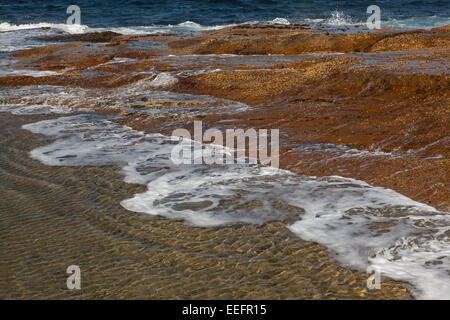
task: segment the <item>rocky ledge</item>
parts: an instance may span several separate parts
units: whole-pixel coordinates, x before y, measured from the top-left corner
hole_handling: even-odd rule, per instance
[[[448,211],[450,204],[449,190],[450,66],[450,26],[426,30],[405,31],[385,28],[376,32],[338,33],[319,32],[300,25],[288,26],[248,26],[234,27],[187,36],[160,34],[141,36],[128,36],[110,33],[75,35],[60,37],[57,44],[14,53],[14,68],[52,72],[43,76],[13,75],[0,77],[0,86],[7,88],[34,85],[45,85],[93,89],[100,96],[107,90],[133,86],[146,81],[154,84],[151,89],[212,96],[241,102],[251,107],[238,113],[208,112],[208,103],[177,103],[186,108],[194,106],[201,112],[191,115],[156,115],[135,110],[163,109],[167,101],[148,99],[143,95],[103,104],[73,101],[72,106],[95,108],[125,115],[125,123],[140,129],[168,133],[176,127],[192,127],[192,120],[201,119],[206,127],[234,128],[279,128],[281,133],[281,167],[298,173],[318,176],[337,175],[364,180],[372,184],[393,189],[416,200]],[[128,108],[134,112],[123,112]]]

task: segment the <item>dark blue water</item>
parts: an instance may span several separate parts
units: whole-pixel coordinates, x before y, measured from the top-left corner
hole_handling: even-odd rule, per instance
[[[293,23],[301,23],[315,21],[332,21],[334,11],[341,14],[340,18],[353,22],[365,22],[368,16],[366,10],[369,5],[376,4],[381,8],[382,18],[385,24],[412,27],[431,27],[448,24],[450,15],[450,0],[405,0],[393,1],[386,0],[368,1],[356,0],[338,1],[316,0],[280,1],[272,0],[239,0],[223,1],[201,0],[197,1],[189,0],[173,0],[169,1],[153,0],[136,0],[132,1],[114,0],[103,1],[95,0],[78,0],[62,1],[50,0],[42,1],[20,0],[0,0],[0,23],[5,22],[18,25],[23,24],[33,24],[45,22],[52,23],[65,23],[68,16],[66,10],[69,5],[76,4],[81,8],[81,23],[90,27],[99,28],[162,25],[174,25],[187,21],[191,21],[204,26],[224,25],[252,21],[270,21],[276,18],[284,18]]]

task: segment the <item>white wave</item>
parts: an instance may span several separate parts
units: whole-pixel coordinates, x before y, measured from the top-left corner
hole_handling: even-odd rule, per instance
[[[269,23],[274,24],[290,25],[290,24],[289,20],[288,20],[284,18],[276,18],[271,21],[269,21]]]
[[[305,23],[312,23],[310,24],[320,23],[324,21],[326,19],[318,18],[314,19],[308,18],[306,18],[302,21]]]
[[[118,27],[96,28],[85,25],[76,25],[62,24],[42,22],[41,23],[25,24],[16,25],[8,22],[4,22],[0,23],[0,32],[41,29],[48,28],[72,34],[78,34],[90,32],[98,32],[109,31],[129,35],[138,35],[160,33],[191,31],[218,30],[219,29],[235,25],[235,24],[208,26],[203,26],[191,21],[186,21],[182,23],[174,25],[160,25],[140,26]]]
[[[55,35],[55,30],[35,29],[29,29],[27,30],[20,30],[5,32],[0,32],[0,52],[10,52],[27,49],[44,45],[45,44],[51,44],[52,42],[44,42],[39,39],[48,35]]]
[[[42,23],[28,24],[15,25],[7,22],[2,22],[0,25],[0,32],[14,31],[23,30],[37,29],[48,28],[55,29],[66,32],[71,34],[75,34],[84,33],[88,31],[89,27],[85,25],[79,25],[75,24],[71,25],[67,24],[58,24],[43,22]]]
[[[201,25],[191,21],[186,21],[184,22],[183,22],[177,25],[178,26],[182,27],[197,28],[199,29],[203,27]]]
[[[97,32],[110,31],[122,34],[131,35],[142,35],[147,34],[181,32],[179,33],[188,32],[193,32],[213,30],[217,30],[228,27],[237,25],[235,24],[230,24],[210,26],[204,26],[194,22],[190,21],[186,21],[175,25],[161,25],[139,26],[120,27],[98,28],[90,28],[88,32]]]

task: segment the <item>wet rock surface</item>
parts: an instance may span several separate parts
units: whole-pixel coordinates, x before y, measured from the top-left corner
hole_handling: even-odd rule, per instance
[[[397,190],[417,200],[426,202],[443,209],[449,206],[448,180],[448,148],[450,67],[448,50],[450,41],[449,27],[403,32],[392,30],[351,34],[318,33],[303,26],[255,26],[232,27],[185,37],[173,35],[122,36],[109,32],[68,37],[82,40],[21,51],[12,55],[16,59],[15,68],[57,71],[59,74],[36,77],[16,75],[0,77],[0,86],[49,85],[90,88],[109,88],[132,86],[139,81],[153,81],[158,73],[166,73],[178,79],[158,87],[162,90],[208,95],[243,102],[254,107],[251,111],[232,117],[237,120],[226,124],[253,127],[278,127],[284,132],[283,151],[290,153],[281,158],[285,166],[307,173],[298,162],[292,151],[298,143],[330,143],[372,152],[380,151],[399,155],[382,160],[390,164],[381,165],[379,159],[364,159],[365,165],[371,168],[360,173],[350,159],[345,158],[323,167],[324,174],[338,173],[359,178]],[[227,115],[218,114],[201,119],[211,126],[227,119]],[[153,44],[146,47],[136,46],[135,41]],[[111,41],[106,44],[91,44],[97,41]],[[155,42],[166,47],[151,48]],[[169,129],[171,119],[167,119]]]

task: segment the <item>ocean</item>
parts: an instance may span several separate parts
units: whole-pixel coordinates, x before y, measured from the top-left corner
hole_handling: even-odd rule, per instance
[[[247,23],[286,24],[304,24],[326,28],[331,32],[340,30],[344,27],[350,28],[355,25],[366,23],[369,16],[366,9],[373,4],[366,1],[327,1],[323,0],[309,1],[250,1],[191,1],[187,0],[165,1],[94,1],[80,0],[75,2],[63,1],[38,1],[20,0],[16,1],[7,0],[0,2],[0,52],[11,52],[41,45],[45,37],[61,33],[77,34],[91,32],[111,31],[123,34],[137,35],[159,33],[194,33],[199,31],[220,29],[229,26]],[[381,27],[398,27],[403,29],[432,28],[450,24],[450,2],[445,0],[417,1],[390,1],[385,0],[374,3],[381,9]],[[66,23],[72,12],[68,14],[67,10],[70,5],[77,5],[80,9],[80,24],[70,25]]]
[[[191,1],[187,0],[165,1],[96,1],[79,0],[75,2],[63,1],[38,1],[20,0],[16,1],[6,0],[0,3],[0,52],[11,52],[41,45],[45,37],[61,33],[69,33],[74,34],[90,32],[112,31],[123,34],[137,35],[159,33],[194,33],[199,31],[220,29],[229,26],[247,23],[288,24],[305,24],[327,28],[332,32],[367,22],[369,15],[366,9],[372,4],[365,1],[327,1],[323,0],[309,1],[250,1]],[[417,1],[390,1],[385,0],[374,3],[381,9],[381,27],[398,27],[403,29],[432,28],[450,24],[450,2],[445,0]],[[65,24],[71,15],[66,12],[70,5],[77,5],[80,9],[80,24],[74,25]]]
[[[64,24],[68,16],[66,10],[69,5],[78,5],[81,10],[81,24],[93,28],[129,28],[129,32],[138,32],[140,28],[159,28],[163,29],[179,27],[196,28],[207,28],[249,22],[260,22],[281,21],[288,23],[321,23],[333,25],[341,25],[359,23],[364,23],[369,15],[365,12],[370,4],[380,6],[382,24],[386,26],[396,26],[408,28],[430,28],[444,25],[450,23],[450,3],[446,0],[431,0],[427,1],[407,0],[394,1],[380,0],[371,2],[358,0],[346,1],[331,1],[323,0],[305,1],[236,0],[230,1],[210,1],[202,0],[198,1],[184,0],[162,1],[121,1],[117,0],[107,1],[90,0],[64,1],[57,1],[3,0],[0,4],[0,31],[6,31],[14,26],[40,24]]]

